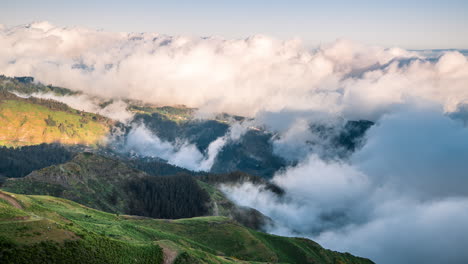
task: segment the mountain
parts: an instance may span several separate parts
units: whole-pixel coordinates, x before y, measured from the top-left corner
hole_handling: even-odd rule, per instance
[[[106,213],[89,208],[68,200],[47,196],[32,196],[0,192],[0,263],[7,263],[141,263],[275,263],[372,264],[370,260],[353,256],[348,253],[340,253],[324,249],[312,241],[301,238],[289,238],[271,235],[248,229],[225,217],[203,217],[175,220],[164,220]]]
[[[123,135],[119,140],[125,143],[125,137],[133,127],[142,124],[161,139],[172,143],[183,142],[193,143],[201,153],[206,153],[209,145],[217,139],[227,134],[233,122],[242,122],[248,118],[224,114],[220,114],[210,119],[198,119],[195,114],[197,109],[180,106],[157,106],[145,104],[137,101],[125,100],[128,111],[134,114],[132,121],[125,125],[96,114],[79,111],[59,102],[53,100],[39,99],[34,97],[22,98],[24,94],[29,96],[38,93],[50,93],[60,96],[66,95],[71,96],[79,93],[63,88],[37,83],[30,77],[21,77],[11,78],[0,75],[0,125],[4,127],[0,132],[0,145],[15,147],[57,142],[62,144],[107,147],[103,139],[107,136]],[[273,141],[279,137],[273,132],[264,129],[250,128],[237,140],[228,140],[214,159],[210,172],[217,173],[229,173],[233,171],[240,171],[270,179],[276,171],[294,164],[277,155],[274,150]],[[353,121],[343,121],[343,126],[331,127],[318,124],[310,124],[310,130],[314,132],[320,142],[308,142],[309,148],[314,149],[316,144],[326,144],[332,151],[333,155],[338,155],[341,159],[357,148],[366,131],[374,124],[369,121],[363,120]],[[99,107],[104,108],[113,101],[100,98],[93,98],[100,102]]]
[[[235,141],[228,136],[235,122],[250,121],[244,117],[221,114],[210,119],[196,119],[196,109],[180,106],[156,106],[125,99],[126,111],[134,114],[133,119],[123,123],[97,114],[80,111],[58,101],[36,98],[35,94],[62,96],[84,95],[64,88],[36,83],[32,77],[0,77],[0,216],[0,263],[67,263],[72,262],[95,263],[354,263],[373,263],[368,260],[324,249],[312,241],[301,238],[285,238],[262,233],[266,229],[275,225],[274,221],[255,209],[237,205],[221,191],[221,185],[236,185],[249,182],[283,199],[285,191],[268,180],[278,171],[295,163],[276,155],[273,143],[281,136],[264,128],[250,127]],[[142,124],[158,138],[151,144],[160,144],[175,153],[188,143],[196,149],[193,153],[207,156],[210,144],[223,136],[223,146],[216,154],[210,171],[192,171],[171,164],[157,155],[148,157],[125,147],[131,131]],[[374,123],[362,120],[343,122],[341,126],[329,127],[318,124],[310,124],[309,130],[322,142],[306,142],[307,147],[313,148],[326,143],[340,159],[360,146],[365,133]],[[103,109],[112,104],[113,100],[92,97],[92,104]]]

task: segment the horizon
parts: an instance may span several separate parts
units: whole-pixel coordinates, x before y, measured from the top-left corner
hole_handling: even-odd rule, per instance
[[[385,3],[374,3],[369,0],[361,0],[353,3],[337,0],[325,3],[310,3],[306,1],[298,0],[288,3],[260,1],[253,2],[239,1],[235,3],[219,3],[209,0],[199,1],[195,4],[185,1],[166,3],[141,0],[130,4],[119,1],[101,1],[97,4],[87,0],[71,4],[53,0],[39,3],[29,0],[6,2],[0,13],[0,23],[9,27],[39,21],[47,21],[61,27],[83,26],[89,28],[113,32],[155,32],[168,35],[211,36],[219,36],[226,39],[243,39],[249,36],[260,34],[284,40],[297,38],[302,40],[306,46],[313,47],[344,38],[370,45],[377,45],[389,48],[396,47],[413,50],[444,49],[468,49],[468,6],[467,2],[457,0],[443,1],[413,1],[409,3],[401,0]]]

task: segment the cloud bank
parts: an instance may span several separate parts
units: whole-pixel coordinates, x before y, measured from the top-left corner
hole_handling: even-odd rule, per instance
[[[371,47],[344,40],[322,46],[314,50],[305,49],[299,40],[282,41],[259,35],[244,39],[230,40],[213,37],[202,38],[174,37],[151,33],[112,33],[77,27],[61,28],[45,22],[0,29],[0,72],[10,76],[31,75],[41,82],[54,84],[106,97],[138,99],[146,102],[164,105],[182,104],[213,111],[253,116],[260,111],[277,111],[282,109],[309,110],[340,114],[350,118],[376,119],[395,105],[404,103],[416,97],[439,103],[448,111],[454,111],[458,105],[467,101],[468,63],[466,57],[456,51],[445,53],[439,59],[429,60],[424,53],[411,52],[396,48]]]
[[[284,235],[300,235],[310,237],[327,247],[368,257],[379,263],[462,263],[468,256],[462,245],[468,240],[467,215],[468,199],[467,185],[468,129],[460,121],[449,118],[440,107],[424,105],[412,106],[383,116],[379,122],[368,131],[366,144],[351,156],[350,160],[323,160],[313,153],[309,154],[297,165],[276,174],[272,181],[286,190],[286,197],[280,198],[271,193],[250,184],[222,187],[227,195],[240,204],[253,207],[273,218],[278,224],[269,231]]]

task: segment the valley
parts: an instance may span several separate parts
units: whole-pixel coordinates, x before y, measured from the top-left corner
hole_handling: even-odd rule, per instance
[[[130,122],[124,123],[96,113],[86,112],[52,99],[34,97],[35,93],[50,93],[60,96],[68,96],[76,94],[64,88],[43,85],[28,78],[14,78],[2,77],[0,88],[0,191],[0,263],[41,263],[45,262],[66,263],[72,260],[87,263],[310,263],[350,264],[373,263],[367,259],[325,249],[313,241],[304,238],[282,237],[263,233],[276,224],[272,219],[254,208],[237,205],[222,192],[221,187],[249,183],[266,190],[281,200],[285,191],[269,180],[276,171],[288,165],[287,161],[274,153],[271,141],[275,134],[264,129],[246,128],[238,139],[233,139],[232,124],[246,120],[241,117],[224,114],[211,119],[201,120],[194,118],[195,109],[183,107],[156,107],[129,101],[127,110],[135,116]],[[224,143],[213,158],[212,165],[208,170],[192,170],[178,166],[160,156],[146,154],[158,152],[139,152],[137,148],[129,143],[133,129],[142,124],[158,138],[153,142],[176,150],[187,145],[206,156],[214,143],[222,139]],[[355,146],[369,124],[351,123],[350,127],[333,140],[333,144],[340,144],[350,149]],[[103,109],[114,102],[96,98]]]

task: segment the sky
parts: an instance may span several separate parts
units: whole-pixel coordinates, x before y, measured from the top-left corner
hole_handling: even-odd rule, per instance
[[[107,31],[144,32],[155,32],[171,35],[218,36],[225,38],[243,38],[256,34],[263,34],[281,39],[299,38],[307,45],[312,47],[342,38],[349,39],[363,43],[391,47],[396,46],[408,49],[440,49],[451,48],[464,49],[468,48],[468,1],[463,0],[415,1],[402,0],[384,1],[361,0],[351,1],[338,0],[320,1],[292,0],[288,1],[270,0],[239,0],[235,1],[211,0],[190,1],[186,0],[164,1],[134,0],[134,1],[109,0],[97,1],[87,0],[73,1],[47,0],[43,1],[27,0],[0,0],[0,24],[7,26],[14,26],[35,21],[48,21],[59,26],[83,26]]]

